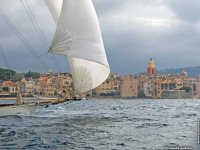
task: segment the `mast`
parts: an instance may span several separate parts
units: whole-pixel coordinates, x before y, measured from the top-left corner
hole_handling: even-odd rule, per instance
[[[18,82],[17,95],[16,104],[19,105],[21,105],[23,103],[21,89],[21,81]]]

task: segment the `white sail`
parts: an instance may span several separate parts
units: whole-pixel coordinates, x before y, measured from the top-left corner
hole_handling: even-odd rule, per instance
[[[46,3],[48,7],[55,22],[57,24],[58,21],[61,13],[63,2],[63,0],[45,0]]]
[[[72,73],[74,83],[75,91],[78,93],[82,93],[90,90],[98,86],[105,81],[109,74],[110,70],[107,59],[103,43],[100,29],[96,13],[91,0],[66,0],[62,1],[54,0],[46,0],[48,6],[54,19],[57,25],[57,29],[53,41],[49,50],[49,52],[64,55],[67,57]],[[62,2],[62,6],[60,5]]]

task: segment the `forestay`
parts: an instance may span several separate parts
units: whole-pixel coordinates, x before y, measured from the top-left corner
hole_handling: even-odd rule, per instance
[[[100,29],[96,13],[93,5],[91,0],[46,0],[46,2],[57,26],[56,32],[53,39],[52,43],[49,49],[49,52],[57,54],[65,55],[68,60],[70,68],[72,73],[74,84],[75,90],[77,93],[81,93],[86,92],[98,86],[105,81],[109,74],[110,70],[105,51],[103,43]]]

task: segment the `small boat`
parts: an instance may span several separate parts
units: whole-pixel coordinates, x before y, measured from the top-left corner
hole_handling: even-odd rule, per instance
[[[80,95],[75,95],[74,100],[77,101],[81,101],[82,99]]]

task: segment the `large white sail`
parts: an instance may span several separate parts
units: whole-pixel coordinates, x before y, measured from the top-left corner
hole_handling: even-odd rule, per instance
[[[57,24],[61,13],[63,2],[63,0],[45,0],[46,3],[48,7],[55,22]]]
[[[78,93],[82,93],[90,90],[98,86],[105,81],[108,76],[109,76],[110,70],[107,59],[103,43],[100,29],[98,21],[94,7],[91,0],[46,0],[48,6],[55,21],[57,25],[57,29],[49,51],[49,52],[57,54],[65,55],[68,60],[72,74],[74,83],[75,91]]]

